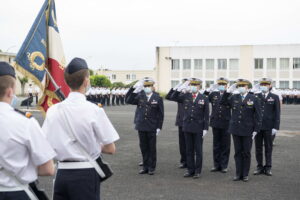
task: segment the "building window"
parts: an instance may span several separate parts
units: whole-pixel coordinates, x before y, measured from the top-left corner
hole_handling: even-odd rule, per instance
[[[288,89],[289,87],[289,81],[279,81],[279,88],[284,89]]]
[[[280,69],[283,70],[289,70],[289,58],[280,58]]]
[[[206,59],[206,69],[209,70],[214,70],[214,59]]]
[[[263,69],[263,59],[259,58],[260,59],[255,59],[255,69]]]
[[[130,80],[130,74],[127,74],[126,76],[126,80]]]
[[[112,74],[112,80],[116,80],[116,74]]]
[[[233,85],[233,84],[237,82],[232,80],[230,81],[229,82],[229,86]]]
[[[218,69],[221,70],[226,70],[227,68],[227,60],[225,59],[218,59]]]
[[[177,85],[179,84],[179,80],[171,80],[171,88],[173,88]]]
[[[190,70],[191,68],[191,60],[189,59],[183,59],[183,69],[186,70]]]
[[[300,69],[300,58],[293,58],[293,69]]]
[[[208,88],[213,84],[214,84],[214,81],[206,81],[205,84],[206,82],[205,87]]]
[[[238,70],[239,68],[239,59],[230,59],[229,62],[229,66],[230,70]]]
[[[254,81],[253,82],[253,86],[257,85],[259,82],[258,80]]]
[[[197,70],[202,70],[202,62],[203,64],[202,59],[194,59],[194,69]]]
[[[300,89],[300,81],[293,81],[293,88],[296,89]]]
[[[272,70],[276,70],[276,58],[267,58],[267,69]]]
[[[171,69],[174,70],[179,70],[180,68],[179,59],[173,59],[172,61],[172,65]]]
[[[132,74],[132,78],[131,76],[132,80],[136,80],[136,74]]]

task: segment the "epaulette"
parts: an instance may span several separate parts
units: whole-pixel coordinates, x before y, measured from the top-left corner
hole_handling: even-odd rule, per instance
[[[20,114],[26,117],[27,118],[31,118],[32,117],[32,113],[30,112],[24,112],[20,110],[15,108],[14,110]]]

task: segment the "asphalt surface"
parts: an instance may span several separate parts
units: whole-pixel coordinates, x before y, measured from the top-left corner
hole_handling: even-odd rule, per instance
[[[231,151],[228,174],[216,173],[209,172],[212,165],[212,134],[210,129],[209,134],[205,136],[203,151],[203,167],[201,178],[196,180],[189,178],[183,178],[184,170],[178,168],[179,161],[178,138],[177,127],[174,126],[177,107],[176,103],[165,101],[165,117],[163,129],[157,140],[158,142],[157,146],[158,158],[156,174],[154,176],[137,174],[140,169],[138,164],[141,160],[141,156],[138,143],[137,131],[134,130],[133,123],[133,119],[135,107],[130,105],[105,108],[106,112],[120,135],[121,139],[117,143],[117,152],[114,156],[105,155],[105,159],[111,164],[115,173],[113,177],[101,185],[101,200],[156,200],[160,199],[167,200],[192,200],[196,199],[211,200],[269,200],[273,199],[280,200],[300,200],[300,106],[289,105],[282,108],[281,123],[281,131],[276,138],[273,153],[273,177],[268,177],[264,175],[254,176],[252,173],[256,167],[254,144],[252,150],[252,157],[250,181],[246,183],[242,182],[233,182],[232,179],[235,173],[233,154],[233,145]],[[52,178],[40,178],[40,183],[50,196],[52,195]],[[41,113],[33,113],[41,124],[43,120]]]

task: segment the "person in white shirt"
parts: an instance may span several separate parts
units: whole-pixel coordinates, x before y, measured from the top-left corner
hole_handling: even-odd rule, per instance
[[[0,199],[13,200],[29,200],[31,192],[23,190],[23,189],[37,180],[38,176],[49,176],[54,175],[55,170],[54,165],[52,160],[56,154],[44,136],[41,128],[36,120],[18,110],[13,108],[11,105],[15,100],[15,92],[16,82],[14,69],[7,62],[0,62],[0,125],[1,129],[0,140]]]
[[[34,94],[36,98],[36,104],[38,104],[38,96],[40,92],[40,88],[37,86],[35,86],[34,89]]]
[[[101,153],[115,154],[115,146],[114,142],[118,140],[119,136],[103,109],[96,105],[87,101],[84,95],[90,83],[89,78],[89,71],[86,61],[80,58],[74,58],[69,64],[65,70],[65,80],[71,90],[69,96],[62,102],[56,104],[49,108],[43,125],[43,129],[49,142],[58,155],[54,158],[58,161],[58,169],[54,187],[54,200],[70,199],[83,200],[100,200],[100,178],[97,173],[97,171],[92,163],[100,157]]]

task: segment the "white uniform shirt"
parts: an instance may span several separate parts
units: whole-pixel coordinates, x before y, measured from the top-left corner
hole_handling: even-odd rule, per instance
[[[37,85],[34,90],[34,93],[40,93],[40,89]]]
[[[19,185],[2,171],[2,167],[17,177],[19,181],[25,184],[33,182],[37,179],[37,166],[44,164],[55,157],[55,153],[44,136],[42,130],[37,121],[33,118],[27,118],[21,114],[16,112],[9,104],[0,101],[0,125],[1,129],[0,140],[0,185],[7,187],[15,187]]]
[[[51,145],[57,153],[56,159],[59,161],[88,161],[85,156],[78,152],[77,148],[67,132],[68,128],[64,122],[60,111],[63,110],[70,124],[75,132],[75,136],[84,148],[91,156],[94,160],[100,156],[101,150],[100,145],[106,145],[114,142],[118,140],[119,136],[103,109],[94,104],[87,101],[83,94],[76,92],[71,92],[66,100],[60,103],[54,105],[47,110],[46,118],[42,127],[45,133],[47,138]]]
[[[33,93],[33,88],[31,87],[30,86],[27,90],[28,95],[29,93]]]

